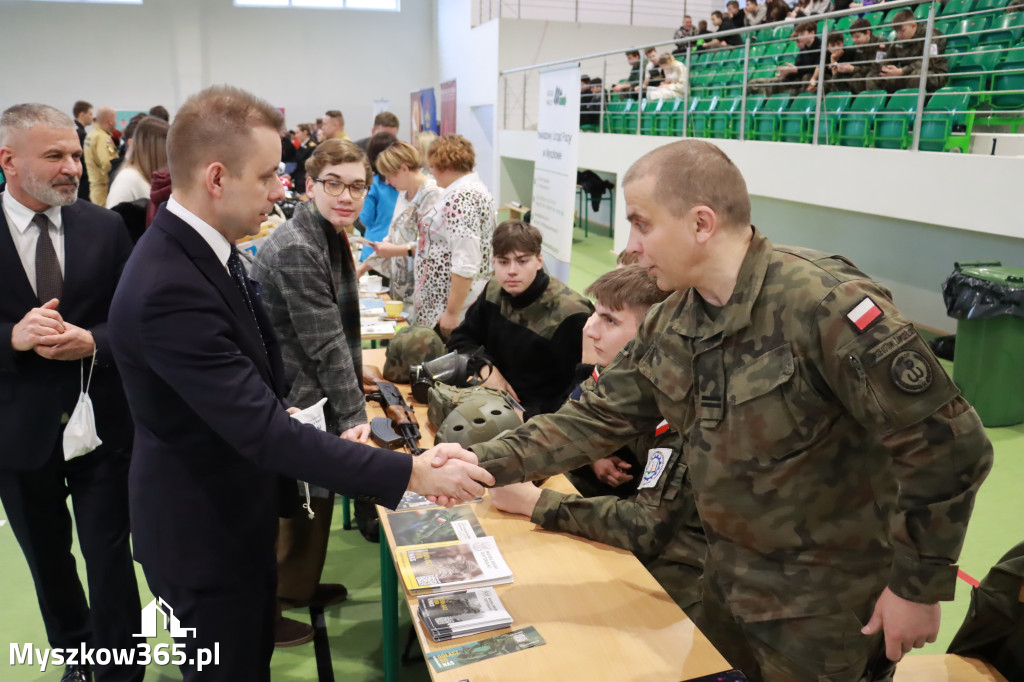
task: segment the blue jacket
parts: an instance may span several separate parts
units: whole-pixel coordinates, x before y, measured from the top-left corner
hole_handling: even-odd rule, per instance
[[[369,192],[365,199],[364,204],[360,217],[360,221],[365,227],[364,238],[375,242],[384,239],[388,234],[398,197],[398,191],[384,181],[383,176],[375,175]],[[364,247],[360,256],[360,262],[365,261],[374,251],[368,247]]]

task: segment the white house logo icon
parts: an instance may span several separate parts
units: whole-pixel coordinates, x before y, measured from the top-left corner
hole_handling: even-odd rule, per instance
[[[136,637],[151,638],[157,636],[159,616],[163,616],[163,624],[162,629],[167,630],[173,638],[196,636],[196,628],[182,628],[179,619],[174,616],[173,608],[161,598],[152,600],[141,612],[141,632],[132,636]]]

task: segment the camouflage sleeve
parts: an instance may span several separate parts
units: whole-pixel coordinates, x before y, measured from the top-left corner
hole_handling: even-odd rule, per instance
[[[555,413],[535,417],[503,438],[472,446],[482,466],[495,476],[498,485],[536,479],[566,472],[602,458],[639,435],[653,432],[661,418],[653,384],[638,370],[637,359],[643,355],[645,333],[640,334],[601,375],[601,379],[592,390],[586,390],[579,401],[571,400]]]
[[[916,330],[894,307],[886,289],[865,280],[846,282],[833,289],[818,309],[825,380],[852,416],[893,453],[893,472],[900,486],[892,530],[896,553],[889,588],[904,598],[923,603],[952,599],[955,584],[956,566],[976,494],[992,463],[992,449],[975,411],[960,397],[957,389]]]
[[[644,562],[662,554],[669,541],[673,539],[680,524],[694,521],[689,516],[699,519],[689,494],[684,488],[686,466],[682,463],[678,449],[669,448],[671,456],[652,487],[642,488],[629,498],[624,499],[611,495],[588,498],[577,495],[568,495],[544,489],[530,519],[547,530],[566,532],[633,552]],[[691,563],[698,566],[703,558],[703,546],[693,552]],[[673,437],[674,443],[679,443],[678,437]]]

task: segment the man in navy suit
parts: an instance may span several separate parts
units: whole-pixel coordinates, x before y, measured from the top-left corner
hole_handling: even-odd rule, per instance
[[[110,302],[132,245],[120,216],[77,197],[82,153],[72,118],[46,105],[24,104],[8,108],[0,118],[0,165],[8,181],[0,200],[0,439],[0,499],[30,568],[50,648],[133,648],[137,642],[132,636],[139,626],[140,603],[129,543],[127,480],[132,437],[130,415],[111,354],[107,318]],[[95,365],[89,392],[95,408],[96,431],[103,444],[91,452],[66,461],[62,445],[64,428],[79,399],[81,371],[87,374],[95,352]],[[71,551],[72,524],[66,501],[71,495],[79,541],[88,576],[88,604]],[[97,680],[142,680],[143,667],[97,666]],[[63,680],[81,682],[92,679],[89,666],[76,663],[66,667]]]
[[[280,158],[280,111],[249,93],[229,86],[215,86],[193,96],[180,109],[168,134],[168,155],[173,194],[135,247],[114,297],[110,318],[114,353],[132,409],[136,432],[129,488],[135,554],[154,593],[172,607],[183,628],[195,628],[195,636],[178,639],[189,661],[202,649],[219,648],[220,664],[203,670],[188,662],[180,666],[186,680],[269,681],[275,617],[276,535],[283,503],[294,501],[294,479],[312,482],[349,496],[361,496],[394,509],[406,489],[430,495],[450,490],[456,499],[470,500],[494,479],[470,460],[439,468],[431,466],[432,453],[418,458],[345,440],[291,420],[282,399],[286,393],[278,344],[253,283],[244,275],[233,242],[255,232],[284,192],[276,171]]]

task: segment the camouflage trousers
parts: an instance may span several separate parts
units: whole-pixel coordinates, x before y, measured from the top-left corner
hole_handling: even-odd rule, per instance
[[[767,96],[778,94],[784,94],[797,95],[807,91],[809,77],[804,79],[794,75],[792,76],[777,76],[770,78],[761,78],[748,81],[748,93],[752,95],[763,94]]]
[[[860,630],[869,619],[874,606],[873,602],[842,613],[780,620],[749,623],[736,619],[714,589],[705,581],[702,609],[691,616],[699,628],[732,666],[740,670],[753,682],[887,682],[892,680],[896,664],[886,659],[882,632],[870,637],[861,634]]]

